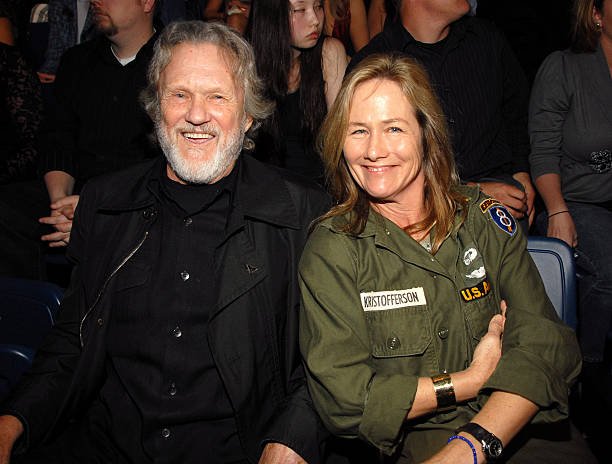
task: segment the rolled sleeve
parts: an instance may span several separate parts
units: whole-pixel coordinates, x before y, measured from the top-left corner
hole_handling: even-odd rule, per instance
[[[526,398],[538,405],[541,411],[534,417],[534,423],[558,421],[568,416],[568,394],[571,386],[579,374],[581,365],[579,349],[574,331],[561,321],[547,295],[538,271],[526,249],[526,241],[519,231],[516,236],[508,238],[501,257],[501,272],[499,280],[501,287],[501,296],[508,304],[504,334],[501,359],[495,371],[483,387],[483,391],[499,390],[517,394]],[[525,287],[525,283],[529,283],[528,292]]]

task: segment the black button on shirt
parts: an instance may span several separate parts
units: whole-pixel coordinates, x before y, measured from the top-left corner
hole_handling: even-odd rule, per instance
[[[223,240],[236,180],[237,165],[229,176],[212,185],[183,185],[170,181],[162,171],[158,182],[152,181],[150,188],[159,201],[159,216],[150,230],[149,239],[117,275],[116,306],[112,314],[108,337],[108,377],[101,394],[101,401],[108,404],[109,423],[116,424],[111,433],[117,447],[134,461],[200,463],[205,455],[207,462],[237,462],[245,459],[239,441],[232,407],[214,363],[207,336],[208,322],[216,302],[217,288],[215,280],[215,250]]]

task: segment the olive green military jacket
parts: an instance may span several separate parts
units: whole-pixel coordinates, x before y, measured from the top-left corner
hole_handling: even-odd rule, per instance
[[[526,249],[526,240],[514,220],[501,204],[480,194],[477,188],[461,187],[461,192],[469,198],[467,215],[463,224],[458,214],[454,229],[436,254],[432,255],[397,226],[372,210],[364,231],[355,237],[339,230],[345,219],[338,217],[316,225],[303,253],[300,265],[300,278],[303,306],[300,319],[300,344],[307,367],[310,392],[321,418],[332,433],[347,437],[360,437],[389,455],[403,439],[416,460],[425,459],[441,448],[456,427],[470,421],[494,389],[518,394],[537,404],[540,410],[533,420],[540,423],[552,422],[568,417],[568,390],[580,371],[580,355],[574,332],[561,322],[547,296],[538,272]],[[508,306],[501,361],[475,401],[459,405],[456,410],[406,422],[405,418],[414,401],[418,377],[463,370],[470,364],[476,345],[485,333],[492,316],[500,312],[500,299],[505,299]]]

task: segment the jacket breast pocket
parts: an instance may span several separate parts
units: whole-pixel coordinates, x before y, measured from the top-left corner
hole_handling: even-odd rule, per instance
[[[372,348],[372,355],[376,358],[387,358],[405,356],[417,356],[422,354],[426,351],[432,340],[430,320],[426,306],[373,311],[366,311],[365,316],[369,330],[370,339]]]
[[[465,313],[469,332],[473,340],[477,342],[486,334],[490,320],[496,314],[500,313],[500,309],[493,294],[490,294],[480,300],[469,303],[466,304]]]

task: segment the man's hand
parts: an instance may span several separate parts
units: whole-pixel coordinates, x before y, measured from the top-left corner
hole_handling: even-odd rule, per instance
[[[534,206],[536,194],[536,191],[531,181],[530,175],[526,172],[518,172],[513,175],[514,179],[522,184],[525,190],[526,198],[528,221],[529,226],[531,226],[535,217],[535,210]]]
[[[304,459],[290,448],[280,443],[268,443],[265,447],[258,464],[307,464]]]
[[[75,210],[79,200],[79,195],[71,195],[60,199],[51,204],[51,212],[49,216],[40,218],[38,222],[45,224],[52,225],[57,231],[50,234],[42,235],[41,240],[49,242],[49,247],[58,247],[67,246],[70,239],[70,233]]]
[[[13,446],[16,441],[23,432],[23,425],[16,417],[8,415],[0,416],[0,464],[8,464],[10,461],[10,457]]]
[[[480,187],[483,192],[499,201],[509,209],[514,218],[521,219],[529,212],[527,194],[517,187],[501,182],[480,182]]]

